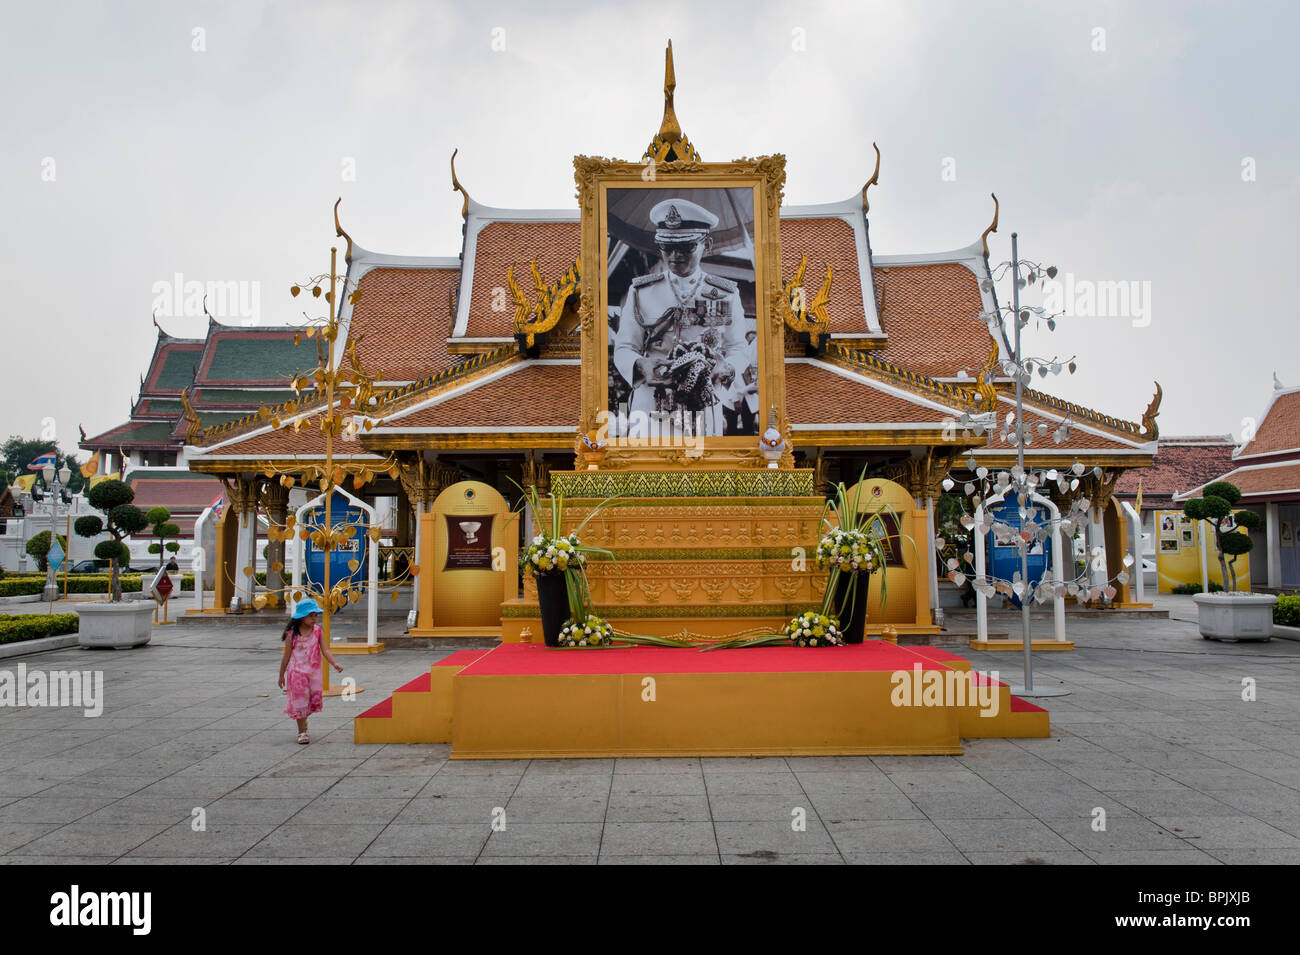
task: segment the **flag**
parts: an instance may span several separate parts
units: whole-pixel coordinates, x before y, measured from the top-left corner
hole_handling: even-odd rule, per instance
[[[212,510],[212,515],[214,519],[220,519],[222,513],[224,498],[224,491],[217,495],[208,507]]]
[[[80,467],[80,471],[83,478],[89,479],[95,476],[98,472],[101,452],[97,450],[88,461]]]
[[[1142,481],[1140,477],[1136,496],[1135,509],[1140,515],[1142,506]]]
[[[27,470],[40,472],[48,465],[57,468],[57,454],[54,452],[47,452],[40,455],[27,466]]]
[[[52,542],[51,546],[47,553],[47,560],[49,565],[57,572],[63,564],[65,557],[65,553],[56,535]]]

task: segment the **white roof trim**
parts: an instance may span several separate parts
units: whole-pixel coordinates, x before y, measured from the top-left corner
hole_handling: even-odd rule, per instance
[[[1257,436],[1259,428],[1263,426],[1272,410],[1274,405],[1279,397],[1300,392],[1300,385],[1288,388],[1271,390],[1269,401],[1263,413],[1259,419],[1259,424],[1256,430],[1256,435],[1252,437],[1251,442],[1245,442],[1235,449],[1232,456],[1233,460],[1240,458],[1253,458],[1276,454],[1287,453],[1286,451],[1264,452],[1256,452],[1246,455],[1241,454]]]
[[[463,338],[468,324],[478,237],[482,230],[494,222],[580,222],[580,212],[576,209],[525,210],[521,209],[506,209],[483,206],[470,199],[468,203],[463,254],[458,285],[457,311],[452,333],[454,339]]]
[[[1127,444],[1136,449],[1145,450],[1154,454],[1158,449],[1158,441],[1141,442],[1109,433],[1071,417],[1066,413],[1058,412],[1052,409],[1045,409],[1035,404],[1031,406],[1029,402],[1026,402],[1026,411],[1030,414],[1036,415],[1060,422],[1065,422],[1069,417],[1069,428],[1086,432],[1095,436]],[[1005,402],[1014,405],[1015,398],[999,393],[999,402]]]
[[[446,270],[459,270],[461,264],[458,257],[437,257],[402,255],[373,252],[360,246],[354,241],[352,245],[352,258],[345,271],[345,289],[359,288],[362,278],[370,271],[380,268]],[[338,313],[339,333],[332,350],[332,356],[336,366],[342,358],[349,335],[353,306],[346,293],[341,296]]]
[[[1300,460],[1289,460],[1258,464],[1237,466],[1212,479],[1183,492],[1176,492],[1170,497],[1175,500],[1186,500],[1212,483],[1219,481],[1227,480],[1233,475],[1243,472],[1265,470],[1275,468],[1300,466]],[[1270,494],[1289,493],[1285,490],[1267,491],[1243,492],[1243,497]]]
[[[867,233],[868,225],[862,209],[860,193],[849,198],[838,202],[815,205],[781,207],[779,217],[783,220],[826,218],[838,219],[848,224],[853,231],[859,271],[859,287],[868,333],[874,336],[884,336],[877,310],[873,281],[872,262]],[[809,262],[811,268],[817,268],[817,262]]]
[[[904,267],[937,264],[956,264],[964,266],[974,274],[978,282],[982,283],[990,278],[987,262],[984,257],[982,239],[978,239],[966,247],[945,252],[880,255],[874,255],[874,264],[878,268]],[[994,308],[993,291],[984,289],[981,284],[979,291],[983,311],[988,312]],[[972,320],[977,320],[977,316],[971,316]]]

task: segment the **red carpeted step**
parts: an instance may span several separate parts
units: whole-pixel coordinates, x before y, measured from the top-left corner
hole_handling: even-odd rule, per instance
[[[466,649],[455,652],[436,662],[433,666],[468,666],[490,651],[488,650]]]
[[[373,719],[392,718],[393,701],[391,696],[361,714],[357,719],[375,718]]]
[[[1025,700],[1013,695],[1011,698],[1011,710],[1014,712],[1046,712],[1044,709]]]
[[[913,652],[937,661],[954,660],[963,660],[968,659],[946,649],[939,647],[921,645],[913,646],[906,647]]]
[[[393,692],[398,693],[405,693],[428,692],[431,690],[431,673],[425,672]]]

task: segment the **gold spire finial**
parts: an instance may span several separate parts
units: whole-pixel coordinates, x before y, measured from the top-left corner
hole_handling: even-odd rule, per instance
[[[644,158],[654,162],[665,162],[675,160],[699,162],[700,158],[683,132],[676,116],[674,107],[675,73],[671,41],[669,39],[665,55],[664,105],[663,119],[659,130],[644,153]]]
[[[664,114],[659,133],[660,139],[671,144],[680,140],[682,131],[675,114],[673,99],[676,84],[671,39],[669,39],[666,50],[664,93]]]
[[[881,155],[877,144],[873,142],[873,148],[876,154],[876,159],[875,168],[871,177],[863,186],[861,192],[861,198],[864,215],[869,212],[869,204],[867,193],[870,186],[874,184],[878,185],[878,177],[880,166]]]
[[[1141,436],[1149,441],[1157,440],[1159,436],[1159,428],[1156,420],[1158,416],[1162,399],[1163,391],[1158,381],[1155,384],[1155,393],[1142,417],[1142,429]]]
[[[338,213],[338,209],[341,202],[341,195],[336,201],[333,212],[336,229],[336,236],[347,239],[347,246],[345,254],[345,262],[350,264],[352,260],[353,250],[353,241],[350,235],[342,228]]]
[[[998,224],[999,208],[998,201],[995,194],[990,193],[995,205],[994,215],[991,223],[982,234],[983,252],[986,259],[989,254],[989,250],[987,240],[989,234],[997,231]]]
[[[462,218],[467,220],[468,214],[468,204],[470,200],[468,192],[459,181],[456,175],[454,162],[459,148],[454,149],[450,160],[451,170],[452,186],[453,190],[461,192],[463,196],[462,209]]]

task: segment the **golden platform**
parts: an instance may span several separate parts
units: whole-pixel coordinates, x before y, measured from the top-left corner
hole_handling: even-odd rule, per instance
[[[489,651],[463,650],[448,657],[354,720],[355,742],[451,742],[453,759],[606,757],[623,756],[897,755],[960,754],[962,738],[1049,736],[1048,712],[1012,696],[1007,685],[971,671],[969,661],[936,647],[901,647],[875,639],[856,646],[802,649],[778,647],[702,652],[695,650],[639,647],[602,650],[560,650],[525,644],[504,644]]]

